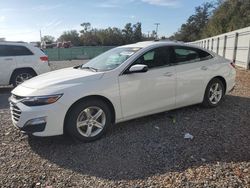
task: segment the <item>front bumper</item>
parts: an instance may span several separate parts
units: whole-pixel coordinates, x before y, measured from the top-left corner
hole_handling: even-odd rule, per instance
[[[22,131],[31,134],[35,136],[52,136],[59,135],[63,134],[63,130],[64,118],[66,114],[67,110],[67,109],[64,105],[59,102],[58,101],[52,104],[40,106],[27,106],[20,102],[14,102],[10,100],[10,106],[12,122],[13,122],[14,126],[21,130]],[[42,117],[45,121],[39,121]]]

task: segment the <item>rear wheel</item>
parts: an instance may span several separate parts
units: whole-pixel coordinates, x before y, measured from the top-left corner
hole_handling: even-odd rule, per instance
[[[25,81],[30,79],[35,76],[37,75],[34,73],[35,72],[28,69],[24,69],[22,70],[18,70],[13,73],[11,80],[11,82],[15,88],[18,84],[19,85]]]
[[[89,100],[82,101],[73,106],[72,108],[67,115],[65,123],[65,128],[68,134],[74,138],[81,141],[87,142],[96,140],[100,138],[106,131],[109,126],[110,128],[111,122],[111,113],[108,106],[104,101],[98,99],[96,100],[91,100],[93,99]]]
[[[208,84],[205,93],[204,99],[202,104],[206,107],[214,107],[218,106],[222,99],[223,99],[225,92],[225,87],[221,80],[217,78],[213,78]]]

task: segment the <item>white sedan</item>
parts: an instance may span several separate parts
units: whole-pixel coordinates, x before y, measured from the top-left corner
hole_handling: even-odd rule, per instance
[[[60,135],[66,132],[74,138],[83,141],[92,141],[101,137],[112,124],[152,114],[200,103],[207,107],[214,107],[218,105],[226,93],[233,89],[235,82],[235,78],[236,72],[233,63],[213,53],[201,48],[176,42],[152,41],[148,42],[142,42],[118,47],[104,53],[85,64],[80,66],[58,70],[38,76],[25,82],[14,89],[10,98],[10,105],[13,124],[23,131],[36,136],[45,136]]]

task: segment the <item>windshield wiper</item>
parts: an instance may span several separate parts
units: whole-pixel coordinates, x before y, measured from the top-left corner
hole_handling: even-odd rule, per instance
[[[82,69],[86,69],[91,70],[95,72],[99,71],[98,70],[98,69],[91,67],[85,66],[87,67],[79,67]]]

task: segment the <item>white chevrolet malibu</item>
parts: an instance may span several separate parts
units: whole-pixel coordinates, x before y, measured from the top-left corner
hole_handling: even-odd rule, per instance
[[[144,116],[190,105],[201,103],[207,107],[214,107],[218,105],[226,93],[233,89],[235,82],[235,78],[236,72],[233,63],[213,53],[197,47],[176,42],[153,41],[149,42],[142,42],[118,47],[110,50],[102,54],[83,65],[75,67],[63,69],[43,74],[25,82],[14,89],[10,98],[10,105],[12,120],[15,126],[21,130],[35,136],[47,136],[60,135],[66,132],[74,138],[83,141],[92,141],[101,137],[112,124]]]

